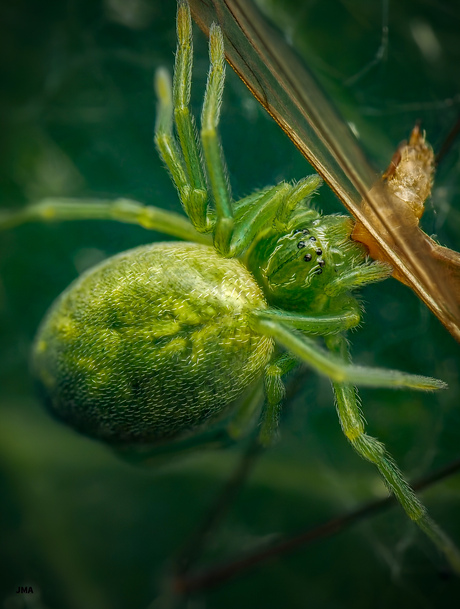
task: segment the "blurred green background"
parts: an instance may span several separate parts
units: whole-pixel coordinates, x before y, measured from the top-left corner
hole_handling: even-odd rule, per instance
[[[239,449],[204,454],[159,472],[136,469],[119,460],[104,447],[53,421],[39,406],[28,371],[28,354],[38,324],[55,297],[82,271],[108,255],[164,237],[130,226],[106,222],[78,222],[49,225],[28,225],[0,234],[0,448],[1,548],[0,602],[5,609],[162,608],[170,563],[234,468]],[[180,212],[177,196],[152,146],[155,105],[152,82],[155,68],[173,64],[175,3],[150,0],[19,0],[14,3],[1,2],[1,92],[2,152],[0,180],[1,207],[14,208],[50,195],[105,198],[125,196]],[[384,170],[398,142],[405,138],[419,119],[437,149],[458,117],[460,101],[460,9],[457,1],[408,0],[386,4],[362,0],[270,1],[264,6],[293,43],[360,134],[363,145],[376,167]],[[244,576],[183,601],[189,608],[318,608],[451,607],[460,596],[460,581],[450,575],[441,556],[396,507],[341,534],[247,572]],[[306,372],[300,389],[285,412],[280,443],[261,458],[202,560],[222,560],[298,530],[311,527],[386,493],[375,470],[355,456],[340,431],[328,382]],[[410,291],[391,279],[361,291],[366,310],[363,327],[352,334],[353,352],[358,363],[397,368],[441,378],[449,383],[449,390],[435,395],[372,390],[360,391],[370,432],[383,440],[411,480],[428,473],[460,456],[459,346]],[[311,171],[289,140],[263,112],[234,74],[228,71],[221,130],[235,198],[282,179],[298,179]],[[450,247],[460,249],[459,192],[460,148],[458,140],[442,163],[424,221],[425,230]],[[460,474],[425,490],[423,498],[435,518],[460,545]],[[200,112],[208,62],[204,37],[196,30],[193,109]],[[343,209],[325,186],[317,203],[327,214]],[[389,8],[388,45],[374,63],[382,37],[382,14]],[[16,595],[17,586],[33,585],[34,595]]]

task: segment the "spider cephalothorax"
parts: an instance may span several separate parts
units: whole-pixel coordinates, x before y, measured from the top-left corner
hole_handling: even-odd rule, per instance
[[[269,303],[287,310],[319,313],[334,305],[332,301],[340,294],[351,289],[353,285],[344,280],[352,274],[357,272],[359,266],[368,265],[365,247],[349,239],[353,224],[349,217],[339,216],[324,216],[311,209],[308,222],[303,218],[298,227],[283,235],[276,234],[275,230],[271,231],[253,247],[247,264],[262,286]],[[381,277],[386,272],[383,266],[377,266]]]

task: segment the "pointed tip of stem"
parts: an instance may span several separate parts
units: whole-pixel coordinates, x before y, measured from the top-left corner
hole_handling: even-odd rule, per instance
[[[191,28],[192,30],[190,10],[188,3],[184,0],[178,0],[177,17],[177,34],[179,45],[190,43],[191,37]]]
[[[220,26],[215,23],[212,23],[209,33],[209,50],[210,60],[213,65],[225,63],[224,44],[223,34]]]
[[[172,90],[171,77],[169,71],[165,68],[161,67],[156,70],[154,78],[154,87],[156,95],[161,103],[164,105],[171,105],[172,101]]]

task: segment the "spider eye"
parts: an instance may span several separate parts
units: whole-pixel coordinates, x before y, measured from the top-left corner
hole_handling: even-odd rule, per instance
[[[322,255],[322,251],[319,247],[317,250],[316,248],[316,254],[318,255]]]
[[[306,245],[304,241],[299,241],[297,245],[298,249],[301,249],[305,247]]]
[[[304,260],[307,262],[311,261],[312,260],[312,256],[311,254],[307,254],[304,256]]]
[[[310,241],[316,241],[316,237],[312,236],[310,237]]]
[[[326,263],[325,262],[325,261],[321,259],[317,261],[320,267],[324,267]]]

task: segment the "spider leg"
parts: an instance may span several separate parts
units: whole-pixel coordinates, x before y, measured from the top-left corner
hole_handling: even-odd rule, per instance
[[[254,242],[254,238],[262,231],[275,216],[277,210],[291,190],[293,188],[288,184],[283,182],[275,186],[266,189],[261,193],[255,193],[246,199],[253,199],[253,204],[251,208],[243,211],[239,209],[240,218],[235,217],[230,243],[226,254],[231,257],[235,257],[241,254]]]
[[[333,381],[341,383],[350,383],[360,386],[389,387],[404,387],[426,391],[430,391],[445,388],[446,384],[437,379],[391,370],[356,366],[347,362],[333,354],[321,348],[313,339],[297,333],[289,328],[285,323],[281,323],[282,315],[280,314],[279,321],[275,321],[261,318],[258,311],[252,318],[253,327],[264,335],[274,338],[276,342],[313,368],[319,373],[328,377]]]
[[[356,388],[352,384],[333,382],[332,383],[335,396],[336,407],[342,429],[345,435],[357,453],[366,460],[376,465],[387,487],[396,497],[410,518],[415,521],[447,557],[456,571],[460,573],[460,552],[448,537],[428,515],[425,508],[405,479],[392,458],[387,452],[383,444],[376,439],[365,434],[364,420],[360,411]],[[330,349],[348,364],[350,359],[345,339],[341,336],[331,336],[326,338],[326,343]]]
[[[159,102],[155,134],[155,142],[162,158],[169,169],[185,210],[191,221],[192,225],[180,215],[151,206],[145,206],[135,201],[123,199],[113,201],[95,200],[79,200],[63,198],[48,198],[26,207],[18,212],[1,212],[0,217],[0,230],[10,228],[30,221],[50,221],[92,219],[108,219],[137,224],[146,228],[160,231],[176,237],[201,243],[210,244],[211,240],[197,233],[212,231],[214,222],[207,212],[208,199],[205,178],[203,173],[194,124],[188,108],[190,97],[192,57],[191,21],[188,6],[180,1],[178,9],[178,44],[174,80],[174,93],[171,84],[169,74],[163,69],[156,71],[155,84]],[[173,134],[173,112],[181,146],[179,146]]]
[[[255,384],[244,400],[238,405],[238,410],[227,428],[230,437],[236,439],[240,438],[253,428],[256,417],[260,419],[260,428],[258,436],[258,444],[266,448],[276,440],[282,404],[286,394],[282,377],[299,365],[299,359],[288,353],[283,353],[266,366],[263,378]],[[265,400],[263,409],[261,414],[261,406],[265,394]]]
[[[278,231],[285,232],[289,231],[288,222],[293,210],[298,206],[318,188],[321,183],[321,178],[315,174],[301,180],[293,186],[283,182],[277,185],[253,194],[234,204],[234,226],[229,251],[230,256],[239,256],[253,244],[257,247],[257,238],[263,230],[271,225],[275,226]],[[316,211],[305,208],[303,215],[316,219],[319,215]]]
[[[219,138],[218,129],[225,78],[225,62],[223,36],[219,26],[213,25],[210,30],[209,41],[210,69],[207,82],[202,113],[200,138],[206,172],[215,205],[215,213],[209,210],[206,183],[194,122],[189,110],[192,70],[192,36],[190,12],[187,3],[180,1],[178,6],[177,23],[178,43],[172,90],[168,73],[164,70],[159,70],[156,75],[156,88],[159,104],[155,140],[159,152],[169,169],[185,210],[196,230],[200,232],[214,231],[214,245],[221,255],[228,257],[238,256],[247,248],[261,229],[269,222],[274,220],[279,229],[285,229],[294,208],[320,185],[321,179],[315,175],[304,179],[294,186],[283,183],[236,203],[233,209],[225,160]],[[173,113],[180,145],[179,147],[173,133]]]
[[[224,256],[228,256],[230,251],[230,245],[234,224],[233,212],[225,161],[219,139],[218,127],[225,77],[225,61],[223,36],[219,27],[214,24],[210,27],[209,40],[210,69],[207,82],[202,113],[201,125],[201,141],[203,146],[204,158],[208,177],[216,209],[217,218],[214,235],[214,243],[217,250]]]
[[[178,40],[173,82],[172,87],[168,72],[163,69],[158,70],[155,76],[155,85],[158,101],[158,107],[155,131],[155,142],[160,155],[169,169],[184,208],[192,223],[198,232],[210,232],[213,227],[213,221],[208,212],[208,199],[205,176],[203,170],[194,121],[189,109],[192,74],[192,56],[193,50],[191,20],[188,5],[179,1],[177,15],[177,34]],[[179,139],[180,147],[173,133],[173,115]]]
[[[219,138],[218,129],[225,77],[225,61],[223,37],[219,27],[212,24],[209,36],[210,67],[205,94],[202,115],[201,138],[206,169],[215,205],[217,218],[214,233],[214,245],[221,255],[228,257],[236,256],[243,252],[253,240],[255,235],[270,220],[274,218],[279,208],[293,190],[289,184],[282,183],[263,192],[259,198],[256,193],[257,204],[250,207],[248,201],[233,210],[225,160]],[[240,221],[236,220],[235,213],[239,213]]]
[[[279,208],[277,212],[276,219],[277,227],[283,231],[287,230],[289,221],[292,214],[303,200],[312,195],[322,184],[322,179],[317,174],[313,174],[299,181],[292,189]],[[309,210],[310,214],[316,218],[319,214],[313,210]]]
[[[342,332],[359,324],[361,317],[359,306],[355,299],[349,299],[349,302],[345,303],[341,313],[312,316],[271,308],[255,311],[253,314],[257,319],[275,322],[280,322],[286,325],[310,334],[324,335]]]
[[[279,229],[286,229],[290,216],[297,205],[316,190],[321,183],[321,178],[316,175],[305,178],[294,186],[282,183],[263,192],[256,205],[249,207],[248,202],[236,203],[233,210],[231,199],[225,161],[218,134],[218,127],[225,76],[225,59],[222,33],[219,27],[213,25],[210,30],[209,41],[211,67],[209,72],[202,115],[201,138],[207,172],[216,208],[217,218],[214,237],[214,246],[224,256],[232,257],[240,254],[249,246],[261,229],[265,228],[269,222],[275,220]]]
[[[329,296],[335,296],[339,293],[356,289],[364,285],[382,280],[391,276],[393,268],[388,264],[377,261],[374,261],[367,264],[362,264],[346,273],[341,274],[340,276],[325,286],[324,291]]]
[[[27,206],[18,211],[0,211],[0,230],[5,230],[30,222],[54,222],[76,220],[111,220],[139,225],[146,229],[158,231],[185,240],[206,244],[211,244],[210,238],[197,232],[186,218],[181,215],[152,206],[146,206],[136,201],[128,199],[105,200],[93,199],[82,200],[69,198],[52,198],[45,199]]]
[[[279,421],[282,405],[286,392],[282,377],[299,365],[298,359],[288,353],[284,353],[266,367],[264,376],[265,396],[266,399],[261,421],[261,426],[259,434],[259,442],[262,446],[266,447],[273,443],[277,436]]]

